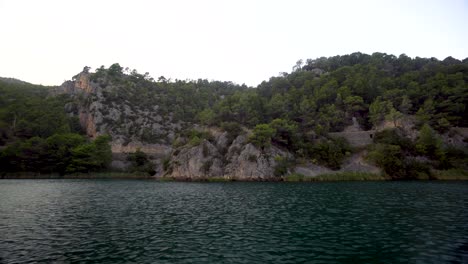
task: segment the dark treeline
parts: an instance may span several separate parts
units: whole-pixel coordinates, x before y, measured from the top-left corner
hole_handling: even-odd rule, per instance
[[[0,146],[2,146],[0,154],[1,172],[25,172],[60,173],[60,174],[80,172],[98,171],[106,168],[111,159],[109,136],[102,136],[91,142],[83,133],[77,117],[68,115],[65,111],[65,105],[70,99],[67,95],[50,97],[49,93],[50,87],[45,87],[8,79],[0,81]]]

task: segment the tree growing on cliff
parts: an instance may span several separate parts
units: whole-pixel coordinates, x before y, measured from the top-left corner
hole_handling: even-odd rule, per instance
[[[403,118],[403,114],[392,107],[390,110],[390,112],[385,116],[386,120],[388,120],[392,122],[395,128],[396,127],[397,127],[399,121]]]
[[[271,140],[273,136],[276,132],[276,130],[269,125],[267,124],[258,124],[260,125],[256,125],[253,131],[253,134],[249,137],[249,141],[258,147],[259,147],[263,150],[265,148],[270,146],[271,144]]]
[[[392,103],[388,101],[383,101],[379,96],[374,102],[370,104],[369,109],[369,118],[371,122],[374,126],[378,126],[382,121],[384,121],[386,115],[390,112],[393,107]]]
[[[420,129],[418,138],[416,142],[416,149],[419,153],[423,155],[427,155],[433,158],[444,159],[445,154],[442,148],[442,141],[438,135],[428,124],[424,124]]]

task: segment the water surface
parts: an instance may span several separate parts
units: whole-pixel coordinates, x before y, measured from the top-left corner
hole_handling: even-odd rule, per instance
[[[327,183],[189,183],[119,180],[0,180],[0,263],[56,262],[61,263],[468,263],[468,182],[349,182]]]

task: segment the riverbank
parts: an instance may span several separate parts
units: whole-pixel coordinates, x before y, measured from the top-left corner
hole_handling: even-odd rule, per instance
[[[66,175],[33,173],[29,172],[24,172],[20,173],[9,173],[0,175],[0,179],[150,179],[158,181],[170,181],[193,182],[226,182],[237,181],[260,182],[311,182],[334,181],[392,181],[390,177],[381,174],[357,172],[342,172],[321,174],[313,177],[304,176],[303,174],[293,173],[282,177],[260,178],[248,178],[240,179],[220,177],[195,178],[185,177],[181,178],[167,177],[158,177],[150,176],[144,173],[114,172],[83,173]],[[468,180],[468,171],[455,169],[449,170],[436,170],[432,171],[430,177],[422,177],[411,179],[412,180]]]
[[[64,175],[56,174],[52,173],[52,174],[37,173],[25,172],[20,173],[9,173],[0,175],[0,179],[153,179],[155,178],[144,173],[139,173],[117,172],[109,172],[87,173],[72,174]]]

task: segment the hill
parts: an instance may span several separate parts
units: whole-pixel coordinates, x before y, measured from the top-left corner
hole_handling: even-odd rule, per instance
[[[0,79],[0,120],[2,152],[0,158],[3,172],[34,171],[67,173],[106,170],[139,171],[160,177],[246,179],[278,180],[293,175],[314,177],[319,174],[343,172],[376,173],[390,179],[425,178],[436,178],[448,171],[465,174],[468,154],[468,108],[468,59],[461,61],[449,57],[441,61],[434,58],[410,58],[403,54],[398,57],[383,53],[365,54],[359,53],[297,62],[292,71],[273,77],[254,88],[223,82],[203,80],[171,80],[161,76],[156,79],[113,63],[108,69],[103,66],[90,73],[89,66],[59,87],[45,87]],[[55,164],[57,151],[65,161],[59,169]],[[67,142],[65,149],[54,149],[57,140]]]

